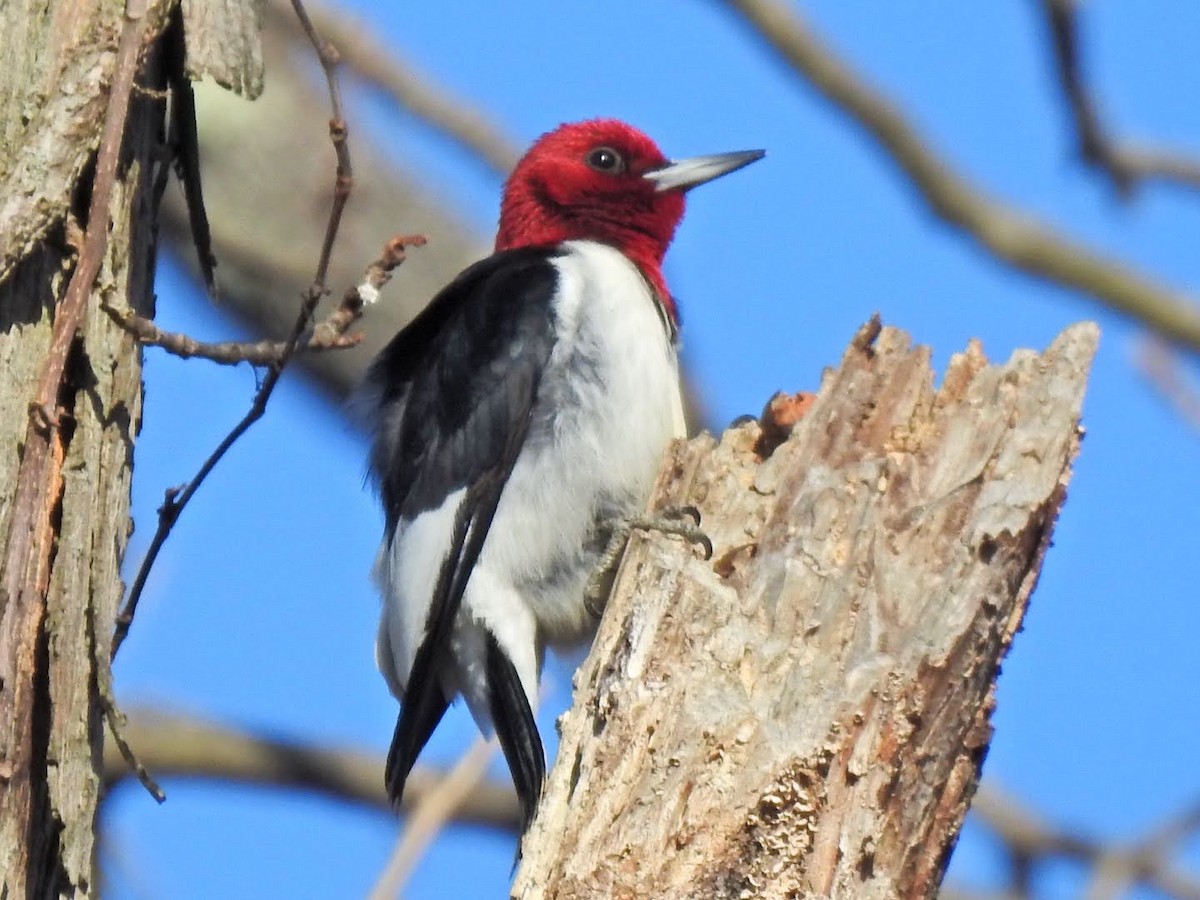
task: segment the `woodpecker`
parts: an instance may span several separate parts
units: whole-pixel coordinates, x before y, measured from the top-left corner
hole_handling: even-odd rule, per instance
[[[373,436],[371,466],[385,510],[385,531],[375,570],[384,605],[376,645],[377,664],[401,707],[384,773],[389,797],[398,807],[410,769],[452,700],[461,694],[483,734],[496,733],[514,779],[526,829],[536,809],[545,775],[545,758],[534,716],[544,648],[576,645],[589,638],[597,624],[584,590],[621,525],[644,510],[666,443],[685,432],[677,359],[679,315],[662,273],[663,258],[684,212],[686,190],[761,159],[758,149],[669,161],[647,135],[618,120],[598,119],[562,125],[538,139],[515,167],[504,188],[494,254],[466,269],[394,338],[371,365],[365,383]]]

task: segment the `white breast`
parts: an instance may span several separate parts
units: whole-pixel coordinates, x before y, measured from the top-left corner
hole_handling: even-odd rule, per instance
[[[560,275],[555,308],[560,333],[542,381],[528,439],[505,490],[479,564],[514,584],[537,619],[543,639],[553,642],[579,641],[592,625],[582,603],[582,587],[598,555],[592,539],[597,521],[642,511],[667,442],[685,431],[676,354],[646,280],[626,257],[607,245],[571,241],[568,253],[554,261]],[[470,597],[486,620],[491,618],[486,597]]]

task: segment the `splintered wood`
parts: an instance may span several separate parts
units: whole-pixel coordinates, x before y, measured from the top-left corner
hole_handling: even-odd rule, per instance
[[[937,390],[926,347],[912,348],[905,333],[872,322],[863,328],[786,437],[764,441],[764,424],[752,422],[673,446],[657,484],[653,507],[694,504],[716,549],[708,563],[677,539],[640,533],[631,542],[592,651],[577,676],[574,706],[561,720],[561,747],[513,889],[519,898],[934,897],[975,787],[990,738],[995,676],[1028,604],[1080,443],[1080,405],[1099,330],[1089,322],[1068,328],[1043,355],[1021,350],[1004,366],[989,365],[977,343],[955,357]]]

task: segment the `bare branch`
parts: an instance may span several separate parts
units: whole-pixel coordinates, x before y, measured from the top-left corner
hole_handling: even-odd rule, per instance
[[[390,95],[396,102],[461,146],[476,155],[501,177],[505,177],[518,159],[520,151],[481,111],[433,86],[430,80],[421,76],[376,41],[366,26],[340,8],[335,12],[320,4],[310,4],[310,14],[320,31],[338,46],[345,64],[366,81]],[[284,0],[273,0],[265,7],[273,23],[294,29],[296,20],[284,14]]]
[[[142,711],[130,713],[124,734],[144,765],[162,779],[205,779],[307,790],[388,813],[392,811],[383,785],[383,756],[349,748],[316,745],[260,735],[199,719]],[[515,831],[519,820],[519,807],[513,789],[507,784],[486,780],[475,786],[454,812],[457,821]],[[418,766],[408,780],[401,812],[410,813],[443,781],[447,773]],[[105,784],[110,788],[132,776],[118,749],[106,744],[104,760]]]
[[[197,85],[196,91],[204,133],[205,202],[211,218],[215,253],[220,260],[219,281],[222,308],[242,320],[252,340],[283,337],[293,320],[296,296],[310,288],[316,253],[327,223],[313,220],[312,209],[327,209],[331,166],[327,155],[316,144],[312,153],[296,154],[296,141],[312,142],[327,130],[324,81],[312,57],[310,42],[298,26],[270,28],[262,35],[265,66],[271,73],[271,90],[251,105],[210,84]],[[371,309],[361,345],[345,353],[303,353],[296,361],[336,403],[359,380],[362,368],[435,293],[486,250],[486,242],[473,237],[438,198],[388,164],[379,136],[358,126],[352,140],[353,165],[357,190],[342,219],[338,242],[344,249],[332,257],[328,278],[336,304],[342,288],[358,280],[367,257],[405,222],[418,222],[431,243],[416,266],[405,271],[405,288]],[[162,233],[182,264],[198,279],[185,206],[180,191],[169,190],[163,200]],[[270,169],[272,178],[247,178],[247,173]],[[338,68],[343,79],[350,77],[345,62]]]
[[[809,30],[793,10],[773,0],[726,0],[755,34],[770,45],[799,74],[868,133],[911,180],[934,213],[972,239],[995,258],[1025,272],[1089,295],[1108,307],[1142,322],[1169,340],[1200,351],[1200,308],[1192,298],[1156,283],[1152,278],[1130,267],[1113,262],[1104,255],[1067,239],[1029,216],[989,198],[955,172],[949,162],[935,153],[893,104],[837,58]]]
[[[259,347],[277,355],[267,357],[268,371],[247,413],[225,437],[185,487],[167,489],[158,512],[158,526],[138,571],[125,604],[117,620],[112,640],[111,653],[113,659],[127,635],[150,572],[158,555],[180,514],[207,476],[244,432],[263,415],[268,401],[286,365],[300,346],[300,336],[311,319],[313,309],[324,291],[321,270],[304,300],[301,311],[287,340],[280,347],[266,341],[249,347]],[[422,236],[396,236],[384,246],[381,257],[367,268],[363,282],[346,290],[341,303],[328,317],[313,329],[307,344],[332,347],[343,340],[343,332],[360,316],[364,302],[373,299],[379,288],[389,280],[393,271],[404,261],[406,246],[419,246],[425,242]],[[109,311],[125,327],[157,329],[148,321],[129,312],[116,314]],[[185,336],[158,332],[166,343],[190,343],[194,349],[205,347]],[[235,345],[205,345],[213,353],[206,358],[217,359],[217,351],[235,350],[245,354],[246,346]]]
[[[398,266],[406,260],[406,248],[424,246],[426,239],[421,235],[396,235],[385,244],[379,257],[368,266],[360,283],[347,289],[339,305],[304,335],[295,348],[296,353],[342,349],[359,345],[362,334],[346,335],[348,328],[361,318],[364,305],[373,301]],[[103,309],[119,325],[145,345],[159,347],[176,356],[183,358],[200,357],[217,363],[233,365],[247,363],[259,366],[280,365],[287,348],[287,342],[266,340],[254,342],[201,342],[186,334],[161,330],[152,320],[138,315],[131,310],[104,305]]]
[[[347,140],[348,130],[344,116],[337,70],[340,56],[335,46],[316,31],[301,0],[290,0],[296,17],[313,47],[325,74],[331,107],[329,131],[337,160],[333,198],[316,273],[310,292],[316,299],[309,298],[313,307],[326,290],[325,286],[333,245],[337,235],[342,215],[353,184],[353,173]]]
[[[1094,900],[1117,896],[1121,890],[1139,884],[1151,887],[1167,896],[1181,900],[1200,900],[1200,881],[1176,869],[1168,857],[1183,840],[1200,829],[1200,805],[1194,804],[1182,814],[1151,830],[1145,839],[1126,844],[1109,843],[1049,824],[1010,795],[985,785],[978,792],[972,807],[980,822],[1000,839],[1013,857],[1040,864],[1057,859],[1075,860],[1092,867],[1093,877],[1088,896]]]
[[[272,361],[247,413],[224,438],[185,487],[166,489],[163,505],[158,509],[158,525],[125,604],[117,619],[111,645],[110,658],[114,658],[128,633],[141,595],[155,560],[179,516],[209,474],[238,439],[264,414],[267,404],[287,365],[300,345],[302,336],[310,325],[315,308],[327,291],[326,280],[333,246],[353,182],[351,164],[336,70],[337,54],[335,48],[316,34],[300,0],[292,0],[296,14],[318,55],[327,78],[332,114],[330,121],[330,136],[337,160],[334,192],[324,238],[313,282],[303,298],[300,310],[277,358]],[[363,298],[357,288],[359,309]],[[397,249],[403,260],[403,243]]]
[[[419,800],[414,803],[406,825],[383,871],[369,894],[370,900],[388,900],[399,895],[423,853],[449,822],[459,817],[459,812],[484,779],[488,763],[495,750],[495,742],[481,738],[476,739],[454,767]]]
[[[1163,341],[1145,337],[1139,343],[1135,351],[1135,365],[1152,386],[1168,401],[1180,416],[1194,428],[1200,431],[1200,387],[1188,377],[1176,352]]]
[[[226,341],[222,342],[202,342],[185,333],[164,331],[151,319],[140,316],[128,309],[119,310],[105,303],[102,308],[122,328],[132,335],[143,345],[159,347],[171,354],[184,359],[200,358],[226,365],[249,363],[256,366],[277,365],[288,345],[283,341],[264,340],[253,342]],[[336,334],[321,342],[310,338],[297,347],[297,352],[323,351],[357,346],[362,335],[347,336]]]
[[[1060,82],[1074,121],[1081,158],[1106,174],[1121,195],[1126,199],[1140,180],[1155,179],[1177,182],[1188,188],[1200,189],[1200,161],[1175,152],[1116,141],[1104,127],[1095,98],[1089,90],[1082,73],[1078,36],[1078,0],[1041,0],[1041,6],[1050,30]]]

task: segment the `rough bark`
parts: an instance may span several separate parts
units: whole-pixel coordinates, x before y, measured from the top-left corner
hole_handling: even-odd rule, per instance
[[[262,0],[181,0],[185,29],[186,56],[185,71],[189,79],[197,81],[209,76],[225,90],[252,100],[260,97],[264,83],[264,65],[262,43]]]
[[[1069,328],[1045,353],[1019,352],[1004,366],[989,366],[975,343],[954,358],[940,388],[935,389],[927,348],[911,348],[905,334],[873,323],[861,331],[808,410],[781,446],[756,422],[676,445],[657,485],[654,505],[694,504],[716,548],[709,564],[679,542],[658,535],[633,538],[591,653],[576,678],[575,706],[561,720],[562,743],[513,888],[513,897],[788,897],[934,897],[976,784],[990,737],[995,677],[1029,601],[1078,447],[1080,406],[1098,331],[1091,323]]]
[[[133,445],[141,418],[141,360],[139,347],[100,310],[101,297],[151,315],[156,226],[151,184],[161,160],[164,97],[154,90],[133,89],[106,215],[107,246],[68,352],[57,404],[57,423],[42,426],[37,467],[30,465],[30,404],[37,395],[67,286],[80,256],[92,192],[101,181],[94,164],[107,109],[113,101],[121,32],[129,21],[134,48],[141,46],[141,86],[161,88],[161,58],[154,42],[165,24],[168,2],[144,3],[129,16],[121,3],[17,3],[0,6],[0,46],[13,50],[0,76],[0,371],[0,543],[5,561],[0,601],[0,897],[86,897],[93,894],[96,808],[101,784],[108,640],[122,588],[118,567],[127,541]]]

